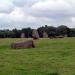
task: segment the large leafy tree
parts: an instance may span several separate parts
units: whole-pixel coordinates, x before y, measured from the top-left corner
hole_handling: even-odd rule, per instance
[[[58,27],[57,26],[57,31],[58,35],[68,35],[69,31],[69,28],[67,26],[63,25],[62,25]]]

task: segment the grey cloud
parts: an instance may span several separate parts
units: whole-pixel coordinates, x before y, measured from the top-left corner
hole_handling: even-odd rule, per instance
[[[13,4],[17,6],[24,6],[25,4],[25,0],[13,0]]]
[[[43,8],[44,5],[42,5],[42,7],[41,6],[40,3],[37,3],[31,7],[29,12],[31,15],[33,15],[33,16],[39,16],[39,17],[57,18],[57,17],[60,17],[61,18],[62,17],[63,18],[64,17],[72,16],[75,15],[74,11],[73,11],[74,9],[70,5],[68,6],[66,4],[63,6],[63,4],[61,6],[60,5],[59,6],[57,4],[52,6],[51,5],[49,5],[49,3],[48,3],[48,6],[46,6],[47,4],[45,5],[46,6],[46,8]],[[43,4],[44,3],[45,4],[45,2],[41,2],[41,4]],[[56,8],[54,6],[56,6]]]
[[[14,0],[12,1],[14,5],[22,7],[25,6],[31,6],[41,0]]]
[[[38,27],[46,24],[51,25],[58,26],[60,24],[65,24],[71,27],[73,27],[73,25],[75,22],[73,23],[71,18],[74,17],[75,17],[75,10],[74,12],[75,6],[75,1],[70,0],[12,0],[13,7],[11,4],[6,8],[2,9],[4,8],[0,9],[0,12],[4,13],[3,12],[9,13],[7,14],[8,15],[0,19],[0,24],[1,24],[0,26],[2,26],[2,28],[7,28],[11,29],[13,28],[17,28],[20,29],[18,28],[29,27],[37,28]],[[11,21],[9,16],[8,16],[10,12],[15,11],[13,10],[16,6],[17,7],[21,9],[23,10],[21,11],[23,11],[25,15],[23,16],[26,16],[26,18],[30,16],[34,17],[35,20],[30,22],[29,20],[32,20],[28,18],[27,22],[26,20],[21,22],[20,23],[18,19],[16,22],[11,19]],[[50,4],[50,1],[52,1],[53,4]],[[16,17],[20,14],[21,14],[20,12],[19,13]],[[15,13],[18,12],[15,8],[16,12]],[[14,13],[12,14],[14,15]],[[21,17],[23,15],[20,16]],[[57,2],[58,1],[60,2]]]
[[[72,19],[70,19],[75,16],[75,11],[74,10],[75,9],[74,7],[75,6],[69,3],[69,2],[64,0],[64,1],[63,0],[61,4],[58,4],[56,3],[56,5],[50,5],[49,3],[47,3],[47,1],[45,0],[45,2],[43,1],[36,3],[31,8],[29,8],[30,11],[28,11],[29,14],[35,16],[35,17],[39,17],[39,18],[48,18],[48,19],[53,19],[49,23],[52,23],[52,24],[74,24],[72,23]],[[59,1],[59,0],[56,0],[56,1]],[[44,21],[41,19],[41,21]],[[48,22],[45,22],[44,24]],[[49,0],[48,0],[49,1]],[[46,3],[45,2],[46,2]],[[72,3],[73,3],[73,2]],[[47,3],[47,4],[46,3]],[[44,6],[45,5],[45,6]]]
[[[0,8],[0,13],[10,13],[15,9],[12,7],[8,7],[10,8],[6,7],[4,8]]]
[[[12,4],[13,3],[8,1],[7,3],[5,0],[1,1],[0,2],[0,13],[11,13],[14,9],[14,5]]]

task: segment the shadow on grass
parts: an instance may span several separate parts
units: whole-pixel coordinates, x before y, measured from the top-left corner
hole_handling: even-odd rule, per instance
[[[57,72],[55,73],[49,73],[46,75],[59,75]]]

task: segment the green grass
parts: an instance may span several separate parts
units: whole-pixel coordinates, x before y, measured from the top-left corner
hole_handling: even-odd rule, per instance
[[[71,38],[55,39],[42,39],[34,41],[36,46],[36,48],[26,49],[12,49],[10,46],[11,43],[14,42],[19,42],[27,40],[28,39],[10,39],[6,38],[8,39],[0,39],[0,75],[75,75],[75,38]]]

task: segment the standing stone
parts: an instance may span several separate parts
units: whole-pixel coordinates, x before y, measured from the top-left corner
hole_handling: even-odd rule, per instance
[[[39,39],[39,35],[37,30],[33,30],[32,35],[33,39]]]
[[[25,38],[25,33],[21,33],[21,38]]]
[[[48,35],[45,31],[43,34],[43,38],[48,38]]]

